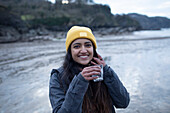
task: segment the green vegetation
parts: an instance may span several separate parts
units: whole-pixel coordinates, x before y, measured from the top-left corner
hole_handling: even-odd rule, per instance
[[[140,26],[140,25],[136,20],[132,20],[129,16],[125,15],[116,15],[115,18],[118,25],[122,27],[134,27],[139,28]]]
[[[21,19],[24,21],[26,21],[34,19],[34,16],[30,15],[21,15]]]
[[[111,14],[111,10],[109,6],[105,5],[93,4],[94,5],[80,4],[73,3],[67,4],[62,4],[58,2],[54,4],[51,3],[45,0],[11,0],[7,2],[6,1],[2,1],[3,6],[7,7],[10,11],[11,12],[15,12],[21,19],[25,23],[27,23],[27,26],[32,27],[43,26],[49,28],[49,27],[66,28],[70,27],[70,26],[78,24],[79,25],[83,25],[95,28],[102,27],[138,27],[139,23],[125,15],[119,15],[113,16],[115,15]]]
[[[33,26],[41,25],[54,26],[59,25],[57,26],[67,25],[69,21],[69,18],[65,17],[49,17],[47,18],[33,19],[30,21],[30,24],[35,25]]]

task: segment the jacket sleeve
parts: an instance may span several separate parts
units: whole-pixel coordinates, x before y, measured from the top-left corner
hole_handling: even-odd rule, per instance
[[[128,105],[130,101],[129,93],[128,93],[126,89],[123,85],[121,81],[119,79],[117,75],[110,67],[106,65],[104,68],[104,82],[108,88],[109,93],[112,99],[113,103],[116,108],[126,108]]]
[[[82,104],[84,95],[88,87],[88,81],[87,81],[83,78],[81,74],[79,74],[73,78],[72,82],[71,82],[67,91],[66,94],[65,94],[63,89],[60,86],[60,81],[58,73],[53,73],[50,78],[49,91],[49,95],[51,104],[53,109],[53,113],[81,113],[82,111]]]

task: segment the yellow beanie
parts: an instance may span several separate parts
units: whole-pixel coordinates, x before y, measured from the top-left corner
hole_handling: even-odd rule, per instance
[[[66,46],[66,51],[68,51],[68,49],[71,43],[75,40],[80,38],[84,38],[88,39],[92,41],[95,47],[96,50],[97,47],[96,40],[93,34],[92,33],[91,29],[87,27],[75,26],[74,26],[68,31],[65,44]]]

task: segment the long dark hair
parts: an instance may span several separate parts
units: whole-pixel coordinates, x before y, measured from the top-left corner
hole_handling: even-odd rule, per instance
[[[111,98],[109,94],[106,86],[103,81],[101,82],[97,82],[89,81],[89,85],[86,93],[84,97],[82,108],[83,113],[112,113],[112,103]],[[91,64],[86,65],[86,66],[79,64],[73,60],[71,53],[71,47],[69,47],[67,52],[65,58],[63,65],[64,71],[62,78],[62,79],[68,87],[70,83],[74,76],[78,74],[83,68],[90,65]],[[96,51],[93,44],[93,47],[94,57],[98,57]]]

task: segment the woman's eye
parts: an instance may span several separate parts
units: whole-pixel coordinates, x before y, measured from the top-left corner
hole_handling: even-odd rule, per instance
[[[91,47],[93,45],[89,44],[84,45],[87,47]]]
[[[75,45],[74,48],[79,48],[80,46],[79,45]]]

